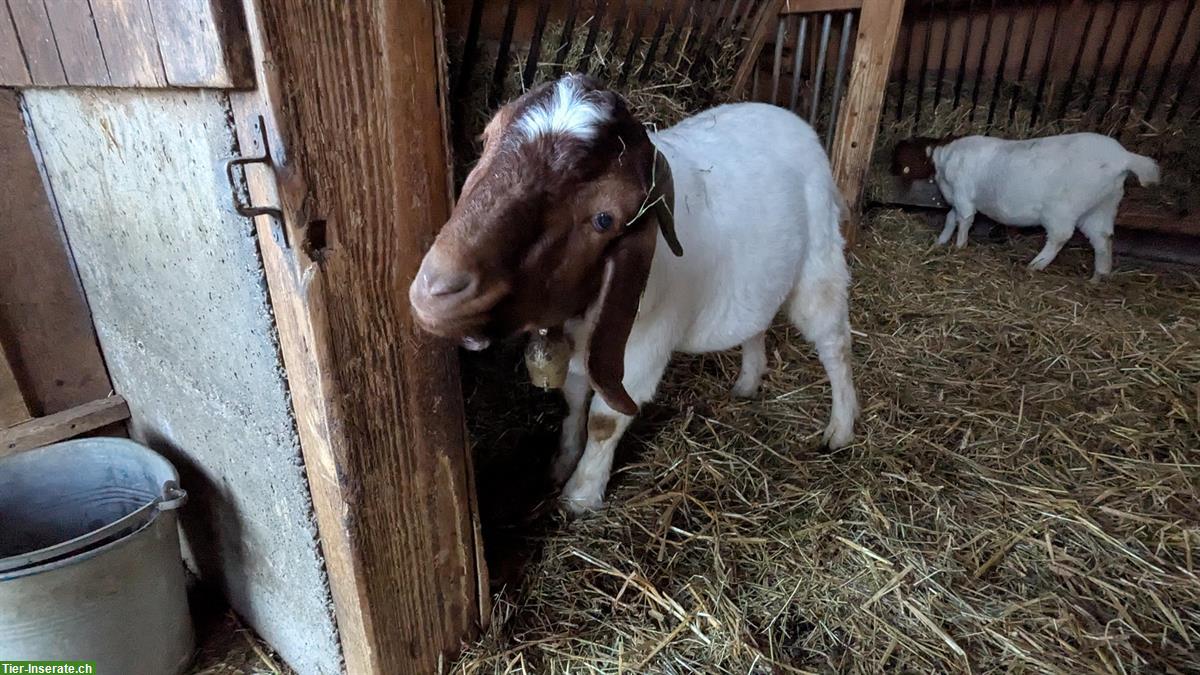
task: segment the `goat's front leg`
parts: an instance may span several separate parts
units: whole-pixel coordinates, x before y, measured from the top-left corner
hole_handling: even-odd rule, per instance
[[[587,440],[583,454],[563,490],[561,500],[565,509],[576,516],[603,507],[603,499],[610,475],[615,449],[634,417],[621,414],[613,409],[598,395],[593,397],[587,421]],[[635,402],[640,406],[652,399],[672,352],[664,345],[655,345],[649,348],[643,343],[636,346],[632,340],[627,345],[623,385]]]
[[[588,402],[592,392],[584,364],[584,354],[580,352],[572,355],[566,379],[563,386],[563,394],[568,406],[568,414],[563,423],[560,447],[551,467],[551,478],[556,486],[561,486],[568,480],[578,463],[587,439]]]
[[[956,247],[961,249],[967,245],[969,234],[974,222],[975,214],[974,210],[970,209],[959,211],[956,206],[957,216],[957,230]]]

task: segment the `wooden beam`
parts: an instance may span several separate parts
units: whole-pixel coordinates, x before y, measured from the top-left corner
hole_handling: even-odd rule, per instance
[[[123,397],[114,395],[44,417],[36,418],[0,431],[0,457],[69,439],[100,428],[129,418],[129,409]]]
[[[16,31],[33,84],[39,86],[61,86],[67,83],[66,78],[53,31],[42,0],[7,0],[9,14]]]
[[[801,13],[808,13],[838,11],[860,9],[863,5],[865,0],[787,0],[779,13],[786,15]]]
[[[889,74],[905,4],[903,0],[864,0],[860,17],[851,73],[839,119],[837,137],[832,148],[831,157],[836,181],[850,208],[850,223],[845,234],[849,246],[856,242],[863,188],[871,160]]]
[[[108,395],[112,388],[73,259],[38,168],[38,161],[25,128],[16,92],[0,89],[0,158],[4,158],[0,178],[0,341],[5,344],[14,372],[23,389],[32,414],[38,416],[54,413]]]
[[[435,673],[441,655],[454,651],[488,617],[488,598],[455,352],[417,332],[409,319],[406,290],[421,255],[448,214],[450,193],[445,113],[444,52],[438,4],[429,2],[244,0],[259,87],[255,92],[230,94],[243,156],[259,155],[268,141],[275,172],[250,167],[246,180],[254,205],[280,205],[284,222],[265,215],[255,219],[327,567],[347,673]]]
[[[732,85],[731,90],[735,97],[740,97],[756,67],[763,47],[772,29],[777,26],[781,7],[785,4],[786,0],[770,0],[761,7],[751,34],[749,43],[743,53],[742,60]]]

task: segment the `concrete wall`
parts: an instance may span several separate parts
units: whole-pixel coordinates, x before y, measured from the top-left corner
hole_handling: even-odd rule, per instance
[[[234,212],[221,161],[236,153],[225,96],[209,91],[91,90],[28,90],[24,95],[28,116],[44,158],[46,173],[73,251],[116,391],[130,401],[133,435],[175,461],[191,499],[182,515],[188,560],[203,580],[218,584],[234,608],[302,675],[339,672],[340,660],[328,589],[264,278],[251,223]]]

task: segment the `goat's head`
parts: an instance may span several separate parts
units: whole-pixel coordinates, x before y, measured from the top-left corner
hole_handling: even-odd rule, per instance
[[[434,334],[460,341],[468,349],[483,349],[494,339],[561,325],[566,320],[585,316],[595,321],[588,350],[588,368],[594,386],[612,407],[631,415],[637,407],[622,386],[624,350],[648,276],[659,230],[676,255],[682,254],[673,230],[673,196],[670,168],[621,98],[587,77],[570,75],[526,93],[499,110],[484,130],[482,155],[466,181],[454,211],[424,259],[409,292],[416,323]]]
[[[955,135],[942,138],[916,137],[898,142],[893,151],[891,169],[891,174],[907,180],[925,180],[933,178],[936,172],[936,168],[932,157],[934,149],[955,140]]]

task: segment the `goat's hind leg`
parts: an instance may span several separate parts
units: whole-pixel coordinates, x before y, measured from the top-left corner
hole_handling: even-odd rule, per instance
[[[1047,221],[1044,225],[1046,232],[1046,238],[1043,248],[1028,264],[1029,269],[1035,271],[1043,270],[1052,263],[1074,232],[1075,224],[1075,219],[1054,219]]]
[[[848,313],[848,274],[842,262],[825,265],[821,274],[813,274],[806,268],[789,301],[788,313],[790,319],[814,346],[829,378],[832,392],[832,401],[830,421],[823,435],[823,444],[831,449],[838,449],[847,445],[853,440],[854,423],[858,413],[857,397],[851,371],[851,337]]]
[[[1099,204],[1081,218],[1078,225],[1079,229],[1088,239],[1094,249],[1094,269],[1091,282],[1098,282],[1111,273],[1113,264],[1112,245],[1112,240],[1116,215],[1122,194],[1118,192],[1115,196]]]
[[[733,395],[740,398],[751,398],[757,395],[765,371],[767,360],[765,345],[765,333],[759,333],[741,345],[742,364],[740,372],[733,388]]]

